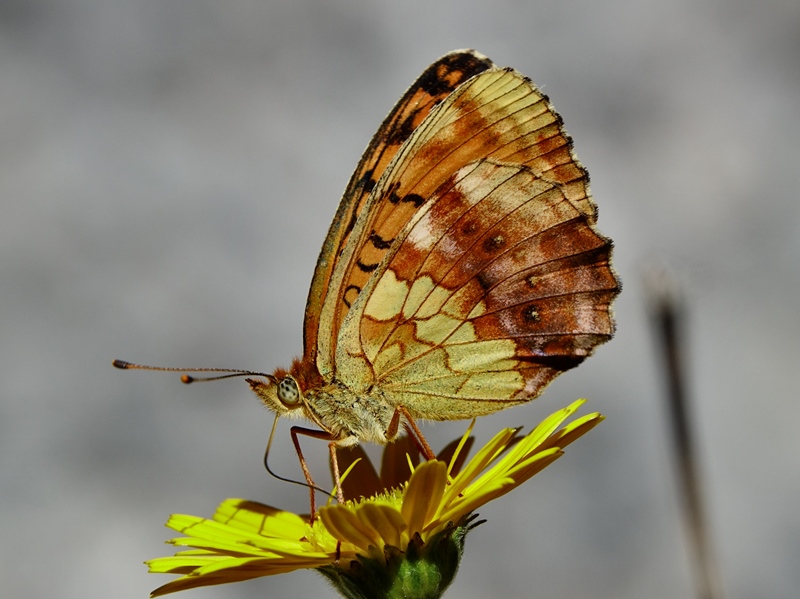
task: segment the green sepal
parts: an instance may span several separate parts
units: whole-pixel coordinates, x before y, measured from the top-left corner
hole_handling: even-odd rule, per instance
[[[371,557],[360,556],[346,564],[330,565],[317,569],[345,599],[436,599],[442,596],[455,577],[462,557],[466,534],[471,529],[472,515],[461,519],[458,524],[451,524],[424,543],[417,533],[403,552],[398,547],[386,546],[382,554]]]

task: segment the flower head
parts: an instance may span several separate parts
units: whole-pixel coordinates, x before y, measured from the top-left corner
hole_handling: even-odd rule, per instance
[[[460,469],[472,424],[458,444],[450,447],[449,458],[432,460],[417,465],[404,455],[411,478],[386,475],[387,470],[396,473],[401,469],[388,467],[384,458],[383,479],[400,480],[398,487],[386,484],[374,494],[323,507],[313,523],[306,517],[242,499],[228,499],[219,506],[212,519],[173,514],[166,525],[188,536],[169,540],[174,546],[195,548],[147,562],[152,572],[183,575],[155,590],[153,596],[196,587],[239,581],[302,569],[316,569],[332,581],[346,597],[379,596],[438,597],[451,582],[459,563],[466,533],[473,527],[474,510],[514,489],[562,455],[563,448],[599,423],[603,417],[595,412],[559,428],[583,403],[581,399],[547,418],[527,435],[521,436],[518,429],[503,429]],[[345,496],[366,495],[356,488]],[[342,485],[348,489],[347,471]]]

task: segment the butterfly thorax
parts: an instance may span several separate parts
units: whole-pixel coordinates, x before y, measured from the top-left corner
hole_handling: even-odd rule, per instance
[[[375,388],[367,393],[355,393],[347,387],[337,382],[321,388],[309,389],[304,395],[305,409],[307,417],[329,432],[345,446],[363,441],[385,444],[393,439],[387,438],[386,433],[395,410]]]
[[[355,392],[340,382],[334,382],[301,390],[301,386],[292,375],[282,371],[268,381],[248,379],[252,389],[263,403],[280,416],[290,418],[306,418],[330,434],[341,445],[351,445],[362,441],[385,444],[393,439],[387,438],[386,433],[395,410],[376,387],[365,393]]]

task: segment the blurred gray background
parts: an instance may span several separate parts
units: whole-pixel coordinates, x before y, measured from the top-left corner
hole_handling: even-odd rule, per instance
[[[668,265],[682,283],[688,302],[693,411],[713,539],[727,598],[796,598],[800,587],[800,403],[797,398],[800,258],[800,3],[790,0],[741,1],[399,1],[3,0],[0,4],[0,461],[0,596],[12,598],[142,598],[170,577],[146,574],[142,560],[171,553],[163,523],[172,511],[208,516],[225,497],[245,497],[288,509],[306,509],[306,491],[269,478],[260,463],[271,419],[240,380],[184,387],[176,375],[113,371],[112,357],[167,366],[211,366],[273,370],[300,353],[303,309],[317,254],[345,184],[372,134],[402,92],[427,65],[448,50],[471,46],[533,78],[553,100],[590,172],[602,230],[616,241],[616,264],[626,286],[616,305],[619,335],[581,368],[562,377],[535,403],[478,421],[480,441],[504,426],[530,425],[581,396],[609,419],[524,487],[480,511],[490,521],[472,533],[451,597],[662,598],[691,597],[691,576],[679,515],[659,373],[647,322],[640,274],[652,259]],[[190,592],[186,598],[334,596],[319,576],[303,572]],[[284,425],[271,461],[286,475],[301,475]],[[424,427],[434,448],[461,434],[463,422]],[[306,442],[317,476],[324,478],[324,444]]]

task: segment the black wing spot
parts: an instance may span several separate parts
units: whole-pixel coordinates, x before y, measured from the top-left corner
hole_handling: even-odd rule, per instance
[[[531,323],[538,323],[541,319],[538,309],[534,306],[528,306],[523,309],[523,317],[526,322]]]
[[[470,53],[456,53],[445,57],[426,71],[418,81],[419,88],[433,96],[450,93],[459,85],[469,78],[489,68],[492,64],[488,59],[480,58]]]
[[[343,294],[342,300],[345,305],[350,308],[353,302],[354,302],[361,290],[361,288],[354,285],[349,285],[345,290]],[[347,296],[350,291],[355,291],[352,297],[352,300],[348,300]]]
[[[386,197],[389,202],[396,205],[399,204],[402,199],[398,194],[397,191],[399,189],[400,183],[396,181],[397,182],[392,183],[386,191]]]
[[[373,177],[374,169],[370,169],[365,171],[359,181],[357,187],[359,187],[364,191],[368,193],[372,191],[376,185],[376,181]]]
[[[573,368],[582,363],[585,358],[583,355],[552,355],[550,356],[539,356],[528,358],[518,358],[524,361],[538,364],[562,372]]]
[[[369,265],[364,263],[359,259],[356,263],[357,267],[363,272],[368,273],[372,272],[378,267],[379,263],[369,264]]]
[[[385,240],[373,229],[369,236],[369,240],[376,249],[381,250],[388,250],[394,240],[394,239]]]
[[[462,225],[461,230],[462,234],[466,236],[470,236],[474,234],[479,229],[478,223],[474,220],[470,220],[466,222],[466,223]]]
[[[409,194],[402,198],[402,201],[412,203],[417,209],[425,203],[425,198],[417,194]]]
[[[395,124],[386,137],[385,142],[390,145],[401,145],[407,139],[410,137],[415,129],[414,121],[417,115],[420,111],[417,109],[412,111],[411,111],[409,115],[399,123]]]
[[[440,76],[435,68],[425,72],[418,82],[422,90],[432,96],[449,95],[456,87],[445,79]],[[461,84],[461,78],[459,77],[455,85]]]
[[[344,229],[343,237],[347,237],[352,231],[358,218],[358,214],[356,212],[352,212],[348,222]],[[344,248],[344,245],[340,251],[340,255]]]
[[[386,197],[389,202],[395,205],[404,202],[412,203],[417,209],[424,204],[426,200],[418,194],[411,193],[401,197],[397,192],[401,183],[395,182],[386,190]]]
[[[491,253],[495,252],[501,248],[506,245],[506,241],[503,236],[498,234],[488,238],[483,242],[483,248],[487,253]]]
[[[492,287],[494,283],[492,279],[486,272],[481,272],[475,277],[482,289],[488,290]]]

